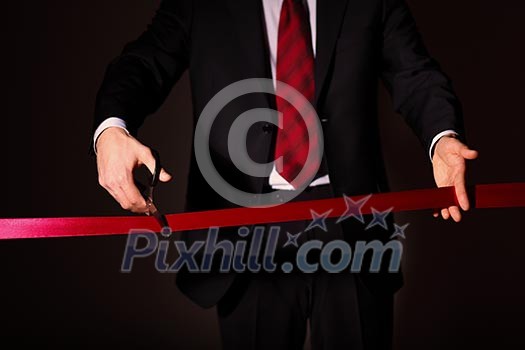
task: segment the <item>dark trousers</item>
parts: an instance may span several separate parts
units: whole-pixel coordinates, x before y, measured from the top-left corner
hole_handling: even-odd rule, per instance
[[[235,349],[304,349],[308,323],[310,327],[311,349],[351,349],[382,350],[391,348],[393,313],[393,294],[372,293],[362,281],[359,275],[346,271],[339,273],[318,272],[309,274],[298,272],[286,273],[280,272],[269,272],[239,274],[230,289],[217,305],[218,317],[224,350]],[[295,234],[304,230],[310,222],[283,223],[275,262],[292,261],[297,249],[292,245],[282,248],[287,239],[286,231]],[[328,230],[313,229],[302,233],[298,241],[299,245],[311,239],[318,239],[326,242],[343,237],[339,226],[334,224],[335,220],[327,220]],[[305,200],[326,198],[330,196],[327,185],[305,191],[295,200]]]

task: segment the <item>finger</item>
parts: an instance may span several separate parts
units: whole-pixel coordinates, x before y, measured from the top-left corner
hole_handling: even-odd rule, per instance
[[[441,212],[441,216],[442,216],[444,220],[448,220],[450,216],[450,214],[448,210],[449,209],[442,209]]]
[[[99,180],[100,185],[118,202],[123,209],[128,209],[126,208],[130,205],[129,204],[126,197],[115,181],[108,181],[104,179],[101,177]]]
[[[143,164],[147,167],[151,174],[153,174],[155,170],[155,158],[149,148],[145,148],[143,156],[142,154],[140,161],[142,165]],[[171,180],[172,178],[171,174],[168,173],[165,169],[161,168],[160,172],[159,179],[162,182],[167,182]]]
[[[475,159],[478,157],[478,153],[476,150],[472,150],[465,146],[460,152],[461,156],[462,156],[466,159],[471,160]]]
[[[469,201],[465,185],[464,172],[460,173],[462,174],[458,174],[455,180],[454,187],[455,185],[455,191],[458,202],[460,206],[464,211],[468,211],[469,209]]]
[[[461,219],[461,213],[458,207],[457,206],[453,206],[449,208],[448,209],[448,210],[451,216],[455,222],[459,222]]]
[[[147,205],[146,201],[136,186],[133,180],[131,171],[127,177],[126,177],[125,181],[121,183],[120,187],[126,198],[129,204],[129,210],[136,213],[145,213],[147,210]]]
[[[436,218],[440,217],[439,216],[439,212],[438,211],[434,211],[433,213],[433,217]]]
[[[121,197],[120,192],[117,192],[112,189],[106,188],[107,192],[121,205],[122,208],[126,203],[126,199]]]
[[[122,189],[118,186],[115,186],[110,189],[112,190],[108,190],[110,193],[120,205],[124,210],[130,210],[132,204],[128,201],[127,197]]]

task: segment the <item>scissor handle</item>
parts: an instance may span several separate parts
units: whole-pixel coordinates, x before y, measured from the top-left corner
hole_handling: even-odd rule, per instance
[[[160,176],[161,168],[160,154],[154,149],[151,149],[151,152],[155,160],[155,164],[154,171],[151,178],[150,187],[154,187],[158,184]]]

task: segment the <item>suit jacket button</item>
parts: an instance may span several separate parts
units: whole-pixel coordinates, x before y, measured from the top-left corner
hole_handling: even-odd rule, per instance
[[[268,123],[265,123],[262,128],[263,132],[268,134],[269,133],[272,131],[272,125]]]

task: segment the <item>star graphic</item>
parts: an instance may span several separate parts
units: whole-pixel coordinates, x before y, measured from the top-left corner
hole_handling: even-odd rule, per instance
[[[371,210],[372,210],[373,218],[366,228],[366,230],[378,225],[382,227],[386,230],[388,230],[388,226],[386,222],[386,218],[390,213],[393,209],[393,207],[381,212],[372,207]]]
[[[409,225],[409,223],[406,224],[402,226],[400,226],[394,223],[395,232],[391,235],[390,239],[392,239],[396,237],[400,237],[404,239],[406,239],[405,232],[406,229]]]
[[[292,245],[296,247],[298,247],[298,243],[297,240],[302,233],[303,232],[300,232],[294,235],[288,232],[286,232],[287,236],[287,242],[282,246],[284,247],[288,247],[286,246]]]
[[[312,221],[304,231],[308,231],[316,227],[318,227],[322,229],[322,230],[326,232],[327,230],[326,221],[325,221],[330,213],[331,213],[333,209],[331,209],[321,214],[319,214],[313,210],[309,210],[312,216]]]
[[[337,221],[336,223],[339,223],[351,217],[355,218],[359,221],[364,224],[364,220],[362,212],[363,207],[372,195],[371,194],[357,201],[352,200],[349,196],[343,195],[346,206],[346,210]]]

